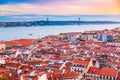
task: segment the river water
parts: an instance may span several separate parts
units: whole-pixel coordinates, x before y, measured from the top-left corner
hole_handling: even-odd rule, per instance
[[[120,27],[120,24],[106,24],[102,25],[104,24],[101,24],[97,25],[75,25],[59,26],[37,26],[33,27],[35,26],[29,27],[20,27],[14,28],[16,27],[6,28],[0,28],[0,40],[6,40],[4,41],[17,39],[24,38],[31,38],[35,39],[44,37],[50,35],[58,35],[59,33],[68,32],[83,32],[87,30],[98,30],[109,29],[113,29],[117,27]]]

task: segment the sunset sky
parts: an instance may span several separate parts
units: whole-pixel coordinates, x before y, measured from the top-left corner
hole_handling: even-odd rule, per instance
[[[0,0],[0,16],[11,15],[22,15],[26,14],[41,15],[69,15],[73,14],[71,15],[82,14],[109,14],[107,15],[114,14],[120,14],[120,0]]]

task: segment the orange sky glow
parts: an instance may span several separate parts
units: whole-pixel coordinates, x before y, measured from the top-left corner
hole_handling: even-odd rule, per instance
[[[48,0],[45,1],[41,3],[41,0],[38,0],[38,2],[32,3],[27,3],[21,2],[23,3],[16,3],[18,2],[14,3],[0,4],[0,15],[18,15],[29,14],[42,15],[46,14],[55,15],[66,15],[75,14],[73,15],[80,14],[106,14],[110,15],[111,14],[120,14],[120,0],[49,0],[49,2],[47,2]]]

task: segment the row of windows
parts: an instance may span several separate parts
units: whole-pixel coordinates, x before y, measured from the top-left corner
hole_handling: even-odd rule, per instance
[[[94,75],[90,74],[86,74],[88,75],[85,75],[85,77],[89,77],[96,78],[104,79],[111,80],[116,80],[115,77],[105,76],[100,75],[96,75],[92,74]]]
[[[80,64],[82,65],[77,64],[73,64],[70,66],[79,67],[83,67],[84,68],[88,66],[86,65],[82,64],[84,65]]]
[[[82,73],[86,70],[79,68],[72,68],[74,67],[70,68],[73,70],[70,71],[81,73]]]

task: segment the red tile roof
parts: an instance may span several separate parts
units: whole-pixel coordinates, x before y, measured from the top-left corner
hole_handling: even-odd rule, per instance
[[[16,40],[6,41],[2,43],[9,44],[21,44],[23,46],[28,46],[32,43],[34,43],[38,41],[37,39],[17,39],[19,40]]]
[[[64,74],[63,73],[63,78],[71,78],[80,76],[80,74],[75,72],[69,72]]]
[[[89,61],[87,60],[79,60],[75,59],[74,61],[73,59],[73,63],[80,64],[88,65],[89,63]]]
[[[21,64],[15,63],[8,63],[7,62],[6,67],[10,67],[14,68],[19,69],[20,65]]]
[[[94,67],[90,67],[89,71],[86,73],[90,74],[94,74],[99,75],[100,73],[100,68]]]
[[[0,67],[0,72],[4,72],[9,71],[5,68]]]
[[[117,73],[117,70],[108,68],[107,66],[106,68],[102,68],[100,72],[101,75],[106,76],[116,77]]]
[[[95,80],[92,78],[87,78],[84,80]]]
[[[55,74],[60,74],[61,70],[54,69],[51,71]]]
[[[119,70],[118,76],[118,80],[120,80],[120,72]]]

